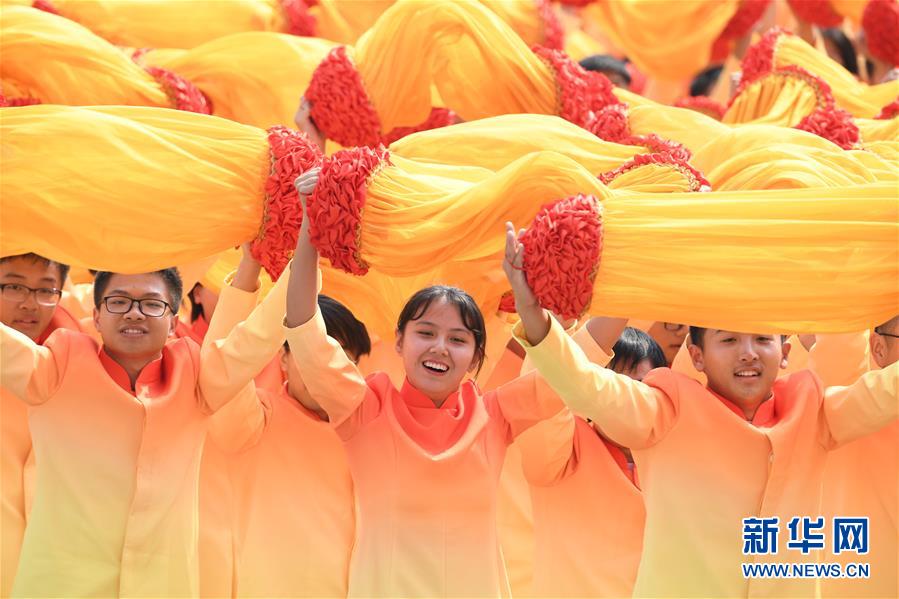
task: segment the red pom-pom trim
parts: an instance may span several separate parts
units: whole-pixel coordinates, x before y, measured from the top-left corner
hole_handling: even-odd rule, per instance
[[[610,105],[622,104],[613,93],[613,85],[602,73],[586,70],[569,58],[564,52],[535,45],[532,51],[554,71],[557,91],[557,114],[563,118],[582,127],[595,120],[594,113]]]
[[[182,77],[170,71],[157,67],[145,67],[146,71],[159,83],[168,97],[172,106],[177,109],[204,114],[212,114],[212,107],[210,101],[201,90]]]
[[[558,0],[560,4],[573,7],[585,7],[598,0]]]
[[[707,115],[720,121],[723,117],[726,111],[725,106],[720,102],[706,96],[689,96],[680,99],[675,103],[675,107],[691,109]]]
[[[817,109],[809,115],[802,119],[794,128],[816,134],[847,150],[856,146],[860,139],[860,132],[850,113],[844,110],[837,108],[833,105],[828,105]]]
[[[52,3],[50,0],[34,0],[32,4],[33,8],[56,15],[60,15],[60,13]]]
[[[0,107],[17,107],[41,104],[43,103],[40,99],[28,96],[11,98],[0,93]]]
[[[389,164],[389,152],[384,148],[357,147],[352,149],[342,150],[325,159],[316,188],[306,204],[310,221],[310,240],[322,256],[329,259],[332,266],[356,275],[364,275],[368,270],[368,264],[362,259],[360,243],[362,226],[362,213],[365,205],[368,182],[382,167]]]
[[[579,194],[543,207],[521,239],[524,249],[524,268],[529,285],[542,306],[565,319],[579,318],[590,305],[593,292],[593,282],[598,271],[601,256],[603,239],[601,203],[594,197]]]
[[[564,30],[549,0],[534,0],[539,17],[543,25],[543,41],[542,45],[547,48],[557,50],[563,50],[564,46]]]
[[[381,144],[388,145],[408,135],[418,132],[440,128],[454,124],[456,121],[456,114],[452,111],[446,108],[432,108],[430,115],[424,122],[416,126],[395,128],[382,137]]]
[[[329,138],[344,146],[375,146],[380,142],[381,123],[376,111],[364,87],[361,76],[346,51],[346,47],[340,46],[331,50],[314,71],[305,95],[311,106],[310,110],[311,118],[319,129]]]
[[[686,163],[692,156],[692,152],[684,145],[674,141],[662,138],[655,134],[646,134],[644,135],[633,135],[626,138],[621,142],[625,145],[640,146],[646,147],[650,153],[657,154],[665,154],[670,156],[674,159]]]
[[[874,118],[880,120],[888,120],[898,115],[899,115],[899,98],[882,108],[881,112]]]
[[[299,36],[313,37],[316,33],[316,20],[314,16],[309,13],[309,8],[318,2],[315,0],[278,0],[287,20],[287,33]]]
[[[767,31],[758,42],[751,45],[747,50],[741,63],[741,80],[751,80],[773,71],[775,67],[774,62],[774,56],[777,44],[781,36],[794,34],[782,28],[776,27]]]
[[[714,43],[712,48],[711,63],[723,62],[730,53],[732,41],[740,38],[749,33],[754,25],[763,15],[771,0],[742,0],[737,11],[731,18]]]
[[[703,192],[711,190],[711,185],[702,173],[684,161],[666,153],[655,153],[653,154],[640,154],[616,168],[600,175],[599,179],[602,183],[607,185],[622,174],[643,166],[652,164],[667,165],[682,175],[689,184],[688,192]]]
[[[830,28],[839,26],[843,22],[843,17],[835,11],[828,0],[788,0],[788,3],[796,17],[804,22],[824,28]]]
[[[294,182],[299,175],[320,163],[322,158],[321,150],[303,133],[280,126],[268,129],[268,139],[271,161],[271,170],[265,184],[265,199],[263,221],[258,238],[251,243],[251,253],[275,280],[280,275],[294,250],[303,216],[302,208]]]
[[[587,121],[581,126],[601,139],[617,143],[625,143],[631,136],[627,113],[627,105],[623,103],[611,104],[589,114]]]
[[[498,310],[502,312],[511,314],[517,312],[516,308],[514,296],[513,292],[510,290],[504,293],[501,297]]]
[[[867,41],[868,49],[872,56],[886,62],[895,67],[899,64],[899,4],[894,0],[870,0],[863,11],[862,24]]]

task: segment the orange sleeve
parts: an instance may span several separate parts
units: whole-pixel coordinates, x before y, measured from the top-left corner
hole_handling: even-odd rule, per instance
[[[54,337],[62,342],[52,344],[54,352],[48,347],[37,345],[28,337],[20,332],[0,323],[0,382],[2,386],[23,401],[31,405],[38,405],[48,401],[58,388],[68,355],[68,343],[57,335],[51,336],[51,341]]]
[[[575,457],[575,440],[576,422],[570,410],[565,409],[554,416],[539,423],[521,433],[514,441],[521,451],[523,471],[529,484],[537,486],[549,486],[561,480],[571,473]]]
[[[899,387],[899,363],[895,363],[883,369],[866,373],[852,385],[845,387],[830,387],[825,390],[823,408],[824,420],[827,428],[826,432],[829,437],[827,445],[833,447],[843,444],[876,431],[899,418],[899,397],[896,392]]]
[[[817,334],[815,343],[809,352],[808,368],[817,374],[822,380],[825,386],[850,385],[860,378],[868,369],[868,337],[863,331],[855,333],[831,334]]]

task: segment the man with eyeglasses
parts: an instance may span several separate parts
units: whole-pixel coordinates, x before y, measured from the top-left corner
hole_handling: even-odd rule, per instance
[[[79,329],[77,320],[58,305],[69,267],[34,254],[0,257],[0,322],[24,334],[37,343],[43,343],[56,328]],[[28,424],[27,407],[14,396],[0,388],[0,450],[2,454],[2,478],[0,482],[0,500],[2,504],[2,518],[0,522],[2,559],[0,563],[0,597],[9,596],[18,563],[20,548],[26,525],[26,511],[24,475],[29,463],[33,464],[31,437]]]
[[[11,594],[18,596],[198,596],[197,499],[200,458],[210,416],[229,402],[236,435],[263,429],[264,413],[252,383],[228,396],[200,388],[201,369],[217,369],[206,377],[228,377],[236,357],[213,352],[201,360],[199,346],[191,339],[170,340],[181,301],[182,281],[176,268],[141,274],[97,272],[94,285],[94,323],[102,339],[102,345],[86,334],[57,330],[42,347],[14,329],[0,325],[0,353],[4,388],[30,406],[29,419],[37,459],[34,496]],[[250,281],[248,291],[258,287],[257,281]],[[247,301],[255,304],[255,295],[249,292]]]

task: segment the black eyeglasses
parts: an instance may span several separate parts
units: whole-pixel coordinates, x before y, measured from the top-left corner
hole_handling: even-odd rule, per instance
[[[20,284],[9,283],[5,284],[0,284],[0,292],[3,298],[11,301],[22,302],[26,301],[31,294],[34,294],[36,302],[41,305],[48,306],[54,306],[58,304],[60,300],[62,292],[58,289],[52,288],[33,288]]]
[[[145,316],[157,318],[163,316],[167,310],[171,310],[171,306],[167,302],[156,299],[135,299],[124,296],[108,296],[103,298],[103,302],[108,312],[114,314],[125,314],[131,311],[132,307],[136,303],[140,312]]]
[[[899,338],[899,335],[896,334],[892,334],[879,331],[875,328],[874,331],[876,334],[887,337]]]

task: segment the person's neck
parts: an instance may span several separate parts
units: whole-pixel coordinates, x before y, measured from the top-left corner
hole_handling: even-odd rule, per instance
[[[287,395],[305,409],[317,415],[323,422],[329,422],[329,417],[326,411],[311,399],[311,396],[305,388],[297,388],[291,384],[288,379],[286,386]]]
[[[130,381],[131,389],[134,390],[136,382],[141,372],[147,365],[161,357],[162,351],[152,355],[144,355],[136,356],[122,355],[108,349],[104,348],[108,356],[122,368],[128,376]]]
[[[773,393],[769,393],[768,396],[760,400],[756,400],[742,401],[728,398],[728,400],[738,407],[743,413],[744,417],[748,422],[752,422],[758,410],[763,403],[769,400],[773,397]],[[719,393],[723,397],[725,396]]]

